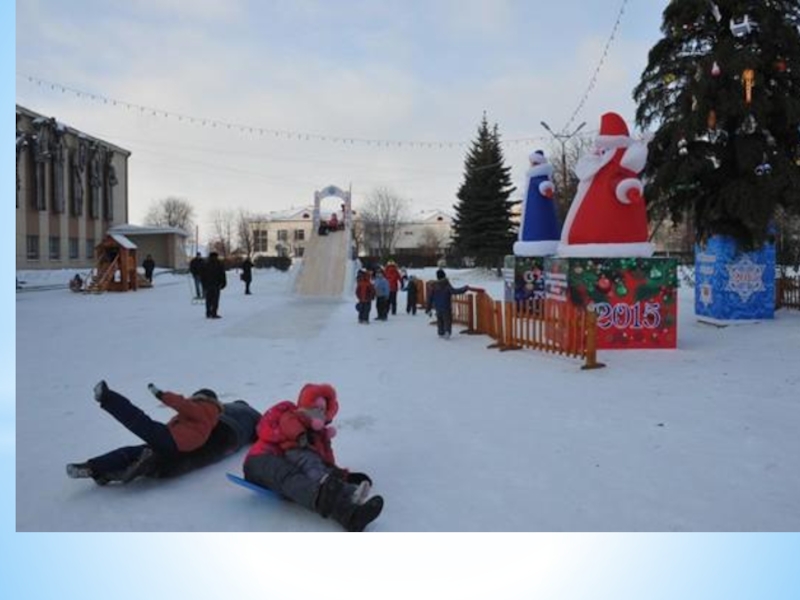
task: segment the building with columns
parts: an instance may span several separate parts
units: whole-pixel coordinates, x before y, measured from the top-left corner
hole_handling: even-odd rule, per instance
[[[128,150],[81,132],[58,121],[17,105],[16,112],[16,270],[33,269],[88,268],[94,265],[94,250],[109,228],[128,222]]]

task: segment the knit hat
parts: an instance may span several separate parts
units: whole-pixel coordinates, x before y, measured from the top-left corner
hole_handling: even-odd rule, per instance
[[[217,395],[213,390],[206,388],[201,388],[192,394],[191,398],[196,401],[205,401],[214,404],[219,408],[221,413],[223,409],[222,403],[219,402]]]
[[[442,269],[438,269],[436,273],[436,278],[439,280],[445,279],[446,277],[445,271]]]

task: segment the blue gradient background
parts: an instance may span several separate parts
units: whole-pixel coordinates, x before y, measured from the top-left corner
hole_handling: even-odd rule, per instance
[[[15,439],[14,435],[15,323],[11,315],[2,319],[3,375],[0,386],[0,454],[3,522],[0,545],[0,588],[4,597],[13,599],[68,598],[119,600],[250,597],[272,599],[316,597],[322,600],[357,600],[364,598],[530,599],[535,598],[561,599],[736,600],[743,599],[800,600],[800,536],[793,534],[475,534],[437,535],[383,534],[362,536],[291,534],[15,534]],[[5,205],[10,218],[2,224],[9,258],[3,263],[3,314],[14,315],[10,283],[12,259],[15,255],[12,206],[15,181],[10,143],[15,74],[15,32],[14,3],[1,3],[3,96],[7,109],[3,150]]]

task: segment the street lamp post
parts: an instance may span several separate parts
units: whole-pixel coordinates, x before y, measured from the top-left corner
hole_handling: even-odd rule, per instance
[[[541,125],[561,144],[562,154],[562,185],[565,189],[567,185],[566,146],[567,142],[572,138],[586,125],[585,121],[578,125],[575,130],[570,133],[563,132],[559,133],[554,132],[546,122],[540,121]]]

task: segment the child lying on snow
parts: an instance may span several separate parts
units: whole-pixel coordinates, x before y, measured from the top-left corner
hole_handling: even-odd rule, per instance
[[[380,514],[383,504],[382,496],[375,496],[367,500],[372,481],[364,473],[351,473],[336,466],[331,441],[337,431],[330,424],[339,410],[335,389],[327,384],[307,384],[301,389],[297,403],[282,401],[266,411],[257,425],[258,438],[245,459],[243,468],[245,479],[272,490],[326,518],[331,517],[349,531],[361,531]]]
[[[166,425],[153,420],[119,393],[111,391],[103,380],[95,386],[95,400],[122,424],[148,444],[121,447],[82,463],[67,464],[67,475],[72,478],[92,478],[100,486],[114,481],[126,483],[141,475],[162,478],[176,476],[215,462],[235,452],[255,439],[255,426],[260,414],[243,400],[221,404],[212,390],[202,388],[188,398],[169,392],[163,392],[151,384],[147,387],[157,398],[178,412]]]

